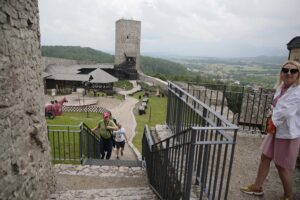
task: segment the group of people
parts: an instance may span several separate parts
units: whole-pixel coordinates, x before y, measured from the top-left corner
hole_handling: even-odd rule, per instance
[[[99,131],[100,139],[100,149],[101,159],[110,159],[112,152],[113,147],[116,147],[116,158],[120,160],[120,153],[122,157],[124,155],[124,151],[125,143],[128,139],[125,130],[120,123],[116,123],[116,120],[113,119],[110,112],[104,112],[103,115],[103,119],[101,119],[98,123],[92,130],[96,135],[96,133],[97,129]]]

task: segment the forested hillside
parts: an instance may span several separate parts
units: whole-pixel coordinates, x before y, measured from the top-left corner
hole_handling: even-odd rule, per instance
[[[114,63],[114,56],[110,54],[90,48],[86,47],[72,46],[42,46],[42,56],[70,59],[79,60],[85,60],[94,61],[100,63]],[[163,79],[167,79],[174,76],[186,74],[187,70],[184,66],[178,63],[162,59],[157,58],[147,57],[141,56],[141,70],[146,74],[155,76]]]
[[[88,47],[70,46],[42,46],[42,56],[52,57],[69,59],[80,60],[84,60],[95,61],[99,63],[113,63],[114,61],[114,56],[104,52],[96,50],[93,49]]]
[[[171,79],[171,77],[178,76],[183,76],[187,74],[187,70],[186,67],[181,64],[167,60],[158,58],[155,58],[143,56],[141,58],[141,68],[143,72],[150,75],[155,76],[164,80],[167,79]]]

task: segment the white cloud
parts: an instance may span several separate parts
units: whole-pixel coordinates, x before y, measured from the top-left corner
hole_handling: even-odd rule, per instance
[[[245,56],[281,54],[288,55],[286,48],[286,43],[295,36],[299,35],[300,25],[298,18],[299,0],[184,0],[128,0],[124,1],[114,0],[39,0],[40,12],[40,22],[43,45],[73,45],[86,46],[105,51],[114,51],[115,37],[115,22],[121,18],[140,20],[142,23],[141,52],[157,52],[174,53],[180,55],[229,56]]]

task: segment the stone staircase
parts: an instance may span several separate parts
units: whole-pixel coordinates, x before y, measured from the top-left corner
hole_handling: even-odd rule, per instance
[[[128,161],[106,160],[89,160],[84,163],[91,163],[88,165],[74,165],[58,164],[54,166],[57,177],[57,190],[49,196],[48,200],[87,200],[91,199],[96,200],[108,200],[106,199],[115,200],[123,200],[158,199],[149,186],[145,169],[142,165],[141,161]]]
[[[150,200],[157,199],[152,190],[148,187],[136,187],[134,188],[128,188],[106,189],[99,189],[79,190],[75,190],[59,191],[50,197],[50,199],[69,200],[83,200],[87,199],[100,200]]]

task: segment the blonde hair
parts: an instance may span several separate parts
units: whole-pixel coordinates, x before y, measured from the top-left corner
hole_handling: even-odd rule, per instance
[[[286,61],[286,62],[282,64],[282,68],[283,67],[289,64],[293,65],[293,66],[297,67],[298,71],[299,70],[298,74],[298,78],[296,82],[293,85],[295,86],[300,85],[300,63],[296,61],[292,60],[290,60]],[[276,89],[281,87],[283,84],[283,82],[281,78],[281,71],[278,76],[277,83],[276,83],[274,88]]]

